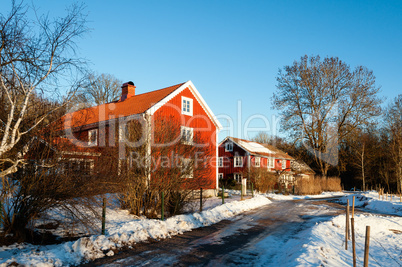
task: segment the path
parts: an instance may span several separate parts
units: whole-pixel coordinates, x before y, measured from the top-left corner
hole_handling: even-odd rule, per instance
[[[118,255],[108,258],[104,258],[82,266],[204,266],[211,266],[252,265],[258,262],[263,254],[265,260],[274,256],[282,249],[280,245],[285,243],[301,230],[311,227],[317,222],[327,220],[345,210],[341,205],[323,200],[298,200],[296,201],[277,201],[252,211],[244,213],[231,220],[225,220],[211,226],[196,229],[168,239],[137,244],[133,249],[120,252]],[[259,242],[269,236],[278,237],[278,246],[268,251],[262,251],[254,246]]]

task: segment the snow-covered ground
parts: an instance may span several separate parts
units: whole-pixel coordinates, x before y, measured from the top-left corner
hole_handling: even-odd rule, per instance
[[[355,206],[360,207],[366,210],[374,211],[379,213],[395,215],[402,216],[402,203],[400,197],[393,195],[392,198],[389,195],[387,200],[385,196],[380,198],[376,191],[370,191],[366,192],[345,195],[340,200],[341,203],[346,204],[348,199],[351,206],[353,197],[355,195]]]
[[[354,195],[356,208],[362,207],[366,211],[372,211],[386,215],[368,214],[370,215],[358,214],[355,215],[355,227],[357,266],[362,266],[363,262],[366,225],[370,227],[369,266],[402,266],[402,216],[402,204],[399,197],[388,198],[388,200],[379,199],[378,193],[374,191],[369,192],[346,194],[340,192],[334,193],[325,193],[315,196],[287,196],[271,194],[266,195],[277,200],[305,199],[343,195],[338,202],[346,204],[348,199],[351,206]],[[264,266],[268,265],[277,266],[353,266],[352,244],[350,240],[348,243],[348,250],[345,250],[345,228],[346,220],[345,215],[339,215],[328,221],[317,223],[311,227],[307,227],[299,232],[289,239],[278,238],[274,235],[263,240],[257,245],[257,249],[270,252],[260,259],[259,265]],[[319,217],[315,218],[320,221],[319,214],[313,214]]]
[[[85,237],[73,242],[66,242],[58,245],[38,246],[27,244],[17,244],[6,247],[0,247],[0,266],[6,266],[14,262],[25,265],[42,266],[61,266],[78,264],[84,261],[113,255],[120,247],[132,245],[150,238],[157,239],[165,238],[234,217],[239,213],[271,203],[268,198],[278,201],[329,197],[342,195],[340,202],[346,203],[347,198],[351,201],[353,195],[340,192],[334,193],[325,193],[315,196],[297,196],[273,194],[266,194],[242,201],[238,201],[240,197],[237,191],[228,191],[232,198],[225,199],[226,204],[221,205],[221,198],[210,198],[204,203],[204,212],[171,217],[164,221],[137,218],[128,214],[126,210],[108,209],[106,227],[108,231],[105,236],[96,235]],[[352,266],[351,242],[348,250],[344,250],[345,215],[339,215],[324,221],[320,220],[319,214],[310,214],[318,219],[312,219],[312,223],[303,227],[287,238],[271,235],[254,246],[261,256],[257,265],[264,266],[268,265],[273,266]],[[402,266],[402,211],[402,204],[395,197],[392,202],[378,199],[378,194],[374,192],[356,194],[356,205],[381,213],[398,215],[394,216],[355,214],[357,263],[360,267],[363,263],[363,250],[366,225],[371,225],[370,256],[370,266]]]
[[[67,242],[56,245],[40,246],[28,244],[17,244],[6,247],[0,247],[0,266],[7,266],[14,262],[19,264],[37,266],[58,266],[75,265],[85,261],[92,260],[107,256],[113,256],[115,251],[121,247],[128,246],[147,240],[148,238],[159,239],[165,238],[191,230],[195,228],[206,226],[216,223],[224,219],[228,219],[242,212],[266,205],[272,202],[263,196],[257,196],[243,201],[238,201],[240,197],[234,197],[225,199],[225,204],[221,206],[221,199],[217,198],[208,199],[204,205],[205,209],[203,212],[186,215],[180,215],[169,218],[165,221],[150,219],[138,219],[122,210],[107,210],[107,216],[108,220],[106,226],[108,230],[106,235],[94,235],[89,237],[85,237],[73,242]]]
[[[348,250],[345,250],[345,215],[339,215],[328,221],[317,223],[312,227],[308,227],[302,230],[289,239],[281,238],[273,234],[256,245],[256,250],[269,252],[262,257],[256,265],[261,266],[353,266],[352,245],[350,240],[348,243]],[[402,266],[402,217],[387,217],[375,215],[355,215],[355,222],[356,251],[357,259],[357,266],[363,266],[366,224],[370,226],[369,266]]]

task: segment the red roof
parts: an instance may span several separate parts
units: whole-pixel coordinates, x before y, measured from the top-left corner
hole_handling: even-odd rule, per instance
[[[133,96],[123,101],[117,101],[92,107],[69,113],[62,117],[64,124],[64,129],[74,127],[82,126],[109,120],[109,116],[112,115],[116,118],[120,117],[124,117],[135,114],[141,114],[159,102],[185,83],[175,85],[154,91]]]

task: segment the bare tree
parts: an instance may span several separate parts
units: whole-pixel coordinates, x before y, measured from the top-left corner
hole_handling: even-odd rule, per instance
[[[375,134],[375,129],[368,129],[364,130],[359,128],[349,141],[351,150],[351,157],[347,160],[351,161],[351,164],[359,169],[360,171],[362,182],[362,189],[364,192],[367,188],[367,179],[369,176],[369,171],[368,171],[376,158],[378,149],[377,144],[377,137]]]
[[[112,75],[103,73],[102,74],[90,73],[86,75],[85,80],[76,95],[76,100],[89,106],[99,105],[107,103],[118,100],[121,94],[121,85],[123,82]]]
[[[402,192],[402,95],[398,95],[394,100],[389,106],[386,113],[385,118],[387,129],[389,133],[390,149],[391,158],[395,171],[397,183],[398,188],[399,192]]]
[[[359,66],[353,70],[345,63],[336,57],[326,57],[322,62],[319,56],[303,56],[300,61],[296,61],[290,66],[286,66],[279,71],[277,78],[277,90],[273,97],[273,104],[275,108],[281,111],[282,118],[281,122],[282,130],[287,131],[294,140],[303,143],[314,156],[316,162],[323,176],[326,177],[330,165],[337,165],[338,141],[353,133],[357,127],[370,121],[379,114],[381,100],[376,96],[379,89],[375,84],[375,77],[372,72],[365,67]]]
[[[208,140],[202,140],[201,134],[196,130],[190,140],[182,140],[180,121],[172,117],[151,121],[152,132],[151,143],[145,142],[137,147],[126,147],[127,160],[123,160],[120,173],[122,202],[124,208],[128,208],[133,214],[155,218],[160,210],[161,203],[160,194],[164,192],[165,203],[167,212],[171,215],[181,213],[190,202],[191,198],[201,188],[211,188],[214,182],[205,177],[211,177],[211,169],[209,165],[214,155],[213,151],[208,146],[196,145],[208,143]],[[139,141],[144,133],[140,122],[131,121],[124,131],[125,139],[131,142]],[[147,150],[149,145],[153,146],[151,150]]]
[[[40,98],[46,94],[54,96],[57,88],[56,84],[61,74],[74,70],[71,68],[80,66],[82,62],[75,55],[75,41],[87,31],[86,18],[83,14],[83,6],[73,5],[69,10],[66,16],[52,20],[45,16],[36,15],[37,21],[29,20],[27,13],[29,8],[22,3],[17,4],[13,2],[11,12],[7,15],[0,14],[0,97],[2,104],[2,114],[7,114],[1,117],[0,126],[0,178],[15,172],[24,161],[24,156],[28,147],[28,142],[24,143],[22,147],[17,147],[23,139],[44,123],[49,114],[60,108],[60,106],[49,106],[45,112],[39,114],[35,113],[35,98]]]

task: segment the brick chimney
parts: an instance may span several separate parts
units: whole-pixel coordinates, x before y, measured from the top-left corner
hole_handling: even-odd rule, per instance
[[[130,81],[128,82],[123,84],[121,88],[122,88],[122,93],[120,101],[123,101],[135,95],[135,89],[136,87],[132,81]]]

